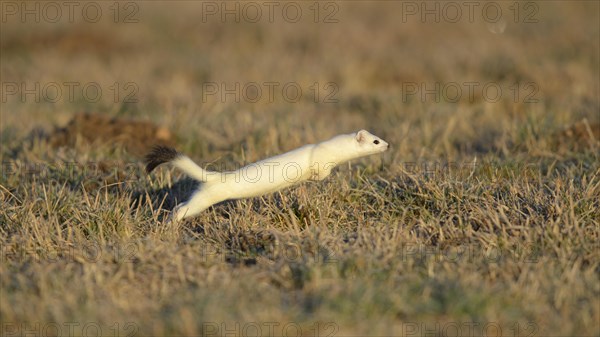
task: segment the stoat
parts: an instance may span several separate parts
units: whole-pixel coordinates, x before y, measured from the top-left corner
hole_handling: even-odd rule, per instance
[[[306,145],[291,151],[250,164],[235,171],[223,172],[207,171],[200,167],[187,156],[171,148],[163,146],[156,146],[146,157],[146,171],[149,173],[160,164],[168,162],[201,183],[188,201],[178,205],[173,211],[172,218],[178,221],[198,214],[212,205],[227,200],[255,197],[280,190],[306,180],[313,180],[318,181],[326,178],[334,167],[350,160],[386,151],[389,146],[384,140],[364,130],[355,133],[339,135],[320,143]]]

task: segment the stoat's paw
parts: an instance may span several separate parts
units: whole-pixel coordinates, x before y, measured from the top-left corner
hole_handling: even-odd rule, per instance
[[[177,205],[173,210],[170,215],[171,221],[175,222],[183,220],[183,219],[188,211],[187,203],[184,203]]]
[[[177,205],[176,207],[172,209],[170,213],[168,213],[164,219],[165,219],[165,223],[170,224],[178,221],[177,215],[178,213],[178,211],[181,207],[181,205]]]
[[[174,213],[172,212],[165,217],[165,222],[166,224],[170,224],[174,222],[175,222]]]

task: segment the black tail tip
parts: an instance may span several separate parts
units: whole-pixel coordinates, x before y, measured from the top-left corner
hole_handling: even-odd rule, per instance
[[[169,162],[175,159],[179,154],[174,148],[169,147],[161,145],[155,145],[149,153],[145,157],[146,169],[147,173],[151,172],[158,166],[164,163]]]

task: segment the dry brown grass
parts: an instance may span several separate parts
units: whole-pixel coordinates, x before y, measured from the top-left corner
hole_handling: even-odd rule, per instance
[[[94,323],[104,335],[254,335],[258,325],[261,335],[294,335],[298,326],[306,336],[392,335],[493,335],[516,336],[556,336],[597,335],[600,330],[600,257],[599,248],[600,188],[597,126],[600,121],[598,2],[538,2],[537,23],[515,23],[511,15],[503,33],[481,20],[438,23],[411,17],[402,23],[403,2],[339,2],[338,23],[313,23],[308,2],[299,2],[305,13],[300,22],[245,23],[202,21],[202,2],[139,2],[138,23],[113,23],[108,1],[101,22],[22,23],[12,17],[1,23],[1,70],[4,95],[0,115],[2,175],[0,179],[0,335],[19,335],[32,330],[37,334],[94,335]],[[143,164],[117,140],[137,134],[123,131],[86,142],[94,127],[65,143],[54,144],[36,136],[65,125],[82,110],[112,117],[161,124],[177,136],[178,148],[200,162],[228,169],[337,134],[367,128],[393,145],[386,154],[344,165],[323,183],[308,183],[257,199],[227,202],[211,208],[195,219],[178,224],[165,223],[162,216],[193,188],[193,182],[165,168],[150,176],[143,174]],[[297,83],[305,93],[292,104],[277,93],[272,102],[263,95],[256,103],[202,96],[207,84],[237,84],[255,82]],[[76,91],[73,99],[36,102],[33,95],[6,94],[12,82],[29,86],[68,82],[97,83],[104,92],[96,102]],[[456,101],[406,93],[410,86],[458,83],[466,92],[465,82],[491,83],[504,91],[499,101],[493,101],[476,90],[472,98],[465,93]],[[329,82],[337,84],[336,102],[325,102]],[[316,81],[321,89],[316,103],[310,87]],[[110,87],[119,83],[117,102]],[[501,2],[507,16],[509,3]]]

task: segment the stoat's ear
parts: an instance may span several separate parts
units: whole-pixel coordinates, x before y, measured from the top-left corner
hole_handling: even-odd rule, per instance
[[[357,142],[360,143],[365,141],[366,139],[366,135],[367,131],[365,130],[361,130],[357,132],[355,137]]]

